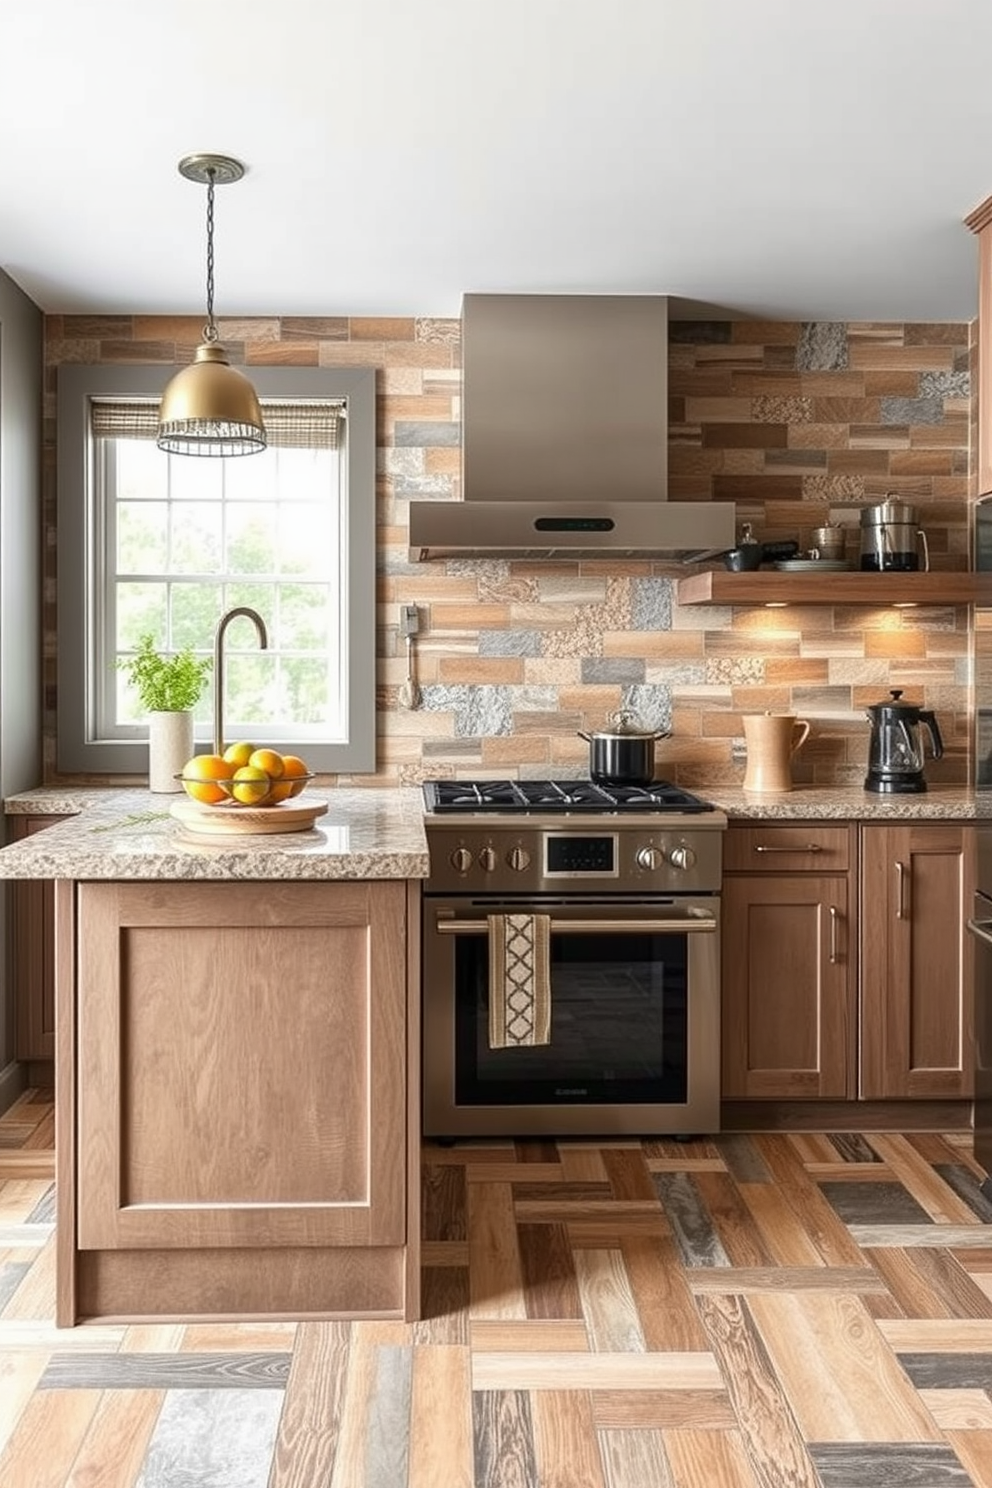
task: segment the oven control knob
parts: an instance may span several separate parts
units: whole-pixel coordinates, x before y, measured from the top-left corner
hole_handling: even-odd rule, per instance
[[[665,861],[664,853],[658,848],[653,846],[645,846],[637,850],[636,861],[638,867],[653,872],[662,867]]]
[[[525,871],[528,867],[531,861],[529,853],[524,848],[517,846],[511,849],[507,856],[507,863],[512,870],[520,872]]]
[[[483,870],[487,872],[493,871],[497,865],[497,856],[492,847],[484,847],[479,854],[479,863]]]
[[[451,864],[458,872],[463,873],[467,872],[471,866],[473,861],[471,852],[466,847],[459,847],[452,852],[450,859]]]
[[[692,848],[682,843],[671,850],[669,860],[672,866],[679,870],[686,871],[690,870],[696,863],[696,854]]]

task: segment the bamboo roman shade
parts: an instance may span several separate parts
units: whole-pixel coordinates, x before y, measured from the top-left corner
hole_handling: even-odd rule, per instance
[[[314,401],[262,401],[261,405],[269,446],[331,450],[340,448],[342,423],[345,416],[345,402]],[[105,438],[156,439],[159,425],[159,403],[152,401],[93,399],[90,403],[90,428],[94,437]]]

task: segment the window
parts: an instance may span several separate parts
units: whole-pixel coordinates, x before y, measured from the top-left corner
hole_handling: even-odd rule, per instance
[[[147,768],[146,724],[116,662],[150,632],[157,648],[212,654],[217,621],[233,606],[250,605],[265,621],[270,645],[262,651],[250,620],[237,618],[227,630],[224,707],[226,743],[241,737],[301,755],[319,772],[374,771],[374,374],[373,370],[253,369],[252,376],[270,427],[270,447],[263,454],[236,458],[167,456],[153,443],[158,400],[173,368],[70,367],[59,371],[58,530],[58,770],[142,774]],[[211,746],[213,711],[212,681],[195,714],[197,744]]]

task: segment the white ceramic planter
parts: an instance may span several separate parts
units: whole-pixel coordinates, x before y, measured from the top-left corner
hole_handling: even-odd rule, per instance
[[[148,725],[149,755],[149,790],[158,793],[177,793],[182,791],[182,786],[176,777],[194,753],[193,711],[154,712],[149,715]]]

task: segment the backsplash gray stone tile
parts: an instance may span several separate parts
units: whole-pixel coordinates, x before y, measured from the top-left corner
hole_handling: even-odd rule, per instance
[[[631,626],[634,631],[669,631],[672,626],[672,581],[665,577],[633,578],[631,585]]]
[[[644,682],[645,662],[630,658],[586,658],[581,662],[581,681],[586,684],[617,683],[631,683]]]
[[[490,657],[519,656],[524,657],[539,657],[542,653],[540,632],[528,630],[495,631],[487,630],[480,630],[479,635],[479,656]]]
[[[454,733],[460,737],[501,736],[511,733],[511,718],[508,692],[506,688],[488,684],[476,686],[465,684],[432,684],[422,688],[422,706],[429,711],[454,713]]]
[[[646,683],[638,683],[624,688],[621,705],[623,709],[633,712],[641,724],[648,728],[666,731],[670,729],[672,720],[672,696],[670,686]]]
[[[820,322],[806,322],[802,327],[796,351],[795,367],[800,371],[845,370],[849,366],[848,331],[846,323]]]
[[[454,498],[455,489],[452,477],[443,475],[415,475],[397,474],[393,480],[393,493],[396,498],[404,500],[417,499],[432,499],[449,500]]]
[[[969,372],[961,370],[949,371],[924,371],[920,373],[919,392],[921,397],[968,399],[971,394],[971,378]]]
[[[937,397],[903,398],[893,397],[883,397],[880,401],[880,419],[882,424],[891,425],[907,425],[940,424],[944,421],[944,411],[941,399]]]
[[[394,443],[399,446],[408,445],[438,448],[445,447],[459,447],[461,440],[460,424],[455,422],[418,422],[397,420],[394,429]]]

